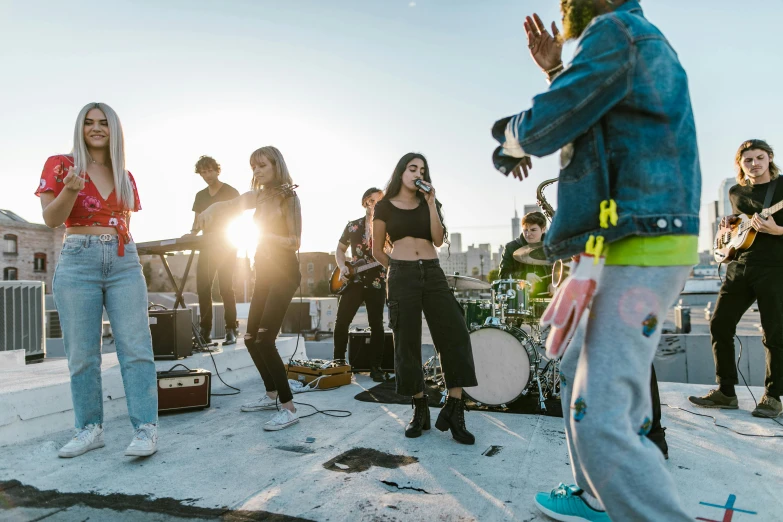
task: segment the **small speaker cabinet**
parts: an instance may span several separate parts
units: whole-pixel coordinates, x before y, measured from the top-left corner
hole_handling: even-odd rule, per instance
[[[187,357],[192,354],[193,339],[191,309],[162,310],[149,310],[149,324],[152,340],[154,359],[179,359]]]
[[[363,372],[370,371],[372,358],[371,347],[371,332],[369,328],[367,329],[354,329],[349,332],[348,361],[350,364],[353,372]],[[390,329],[384,332],[384,338],[383,355],[381,369],[388,372],[394,372],[394,346],[393,333]]]

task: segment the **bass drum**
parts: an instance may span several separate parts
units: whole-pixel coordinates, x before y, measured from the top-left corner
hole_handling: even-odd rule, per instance
[[[471,332],[470,336],[478,385],[464,388],[465,394],[475,402],[491,406],[500,406],[508,404],[520,397],[529,385],[534,371],[537,367],[538,353],[533,349],[528,333],[514,327],[487,325]]]

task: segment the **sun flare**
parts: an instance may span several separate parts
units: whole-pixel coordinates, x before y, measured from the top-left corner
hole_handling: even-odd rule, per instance
[[[240,257],[252,257],[256,248],[259,230],[252,218],[252,212],[248,211],[234,220],[228,225],[226,233],[229,240],[238,250],[237,255]]]

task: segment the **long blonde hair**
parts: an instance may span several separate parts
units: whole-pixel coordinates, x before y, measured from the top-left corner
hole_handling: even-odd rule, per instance
[[[758,139],[752,139],[746,141],[741,144],[735,156],[736,178],[737,183],[742,186],[748,185],[749,181],[742,169],[741,163],[743,154],[750,150],[762,150],[768,154],[770,162],[769,165],[770,179],[774,181],[780,174],[780,168],[773,162],[774,153],[772,148],[766,141]]]
[[[116,199],[121,208],[128,210],[135,210],[135,199],[130,179],[125,169],[124,136],[119,118],[114,110],[105,103],[93,102],[84,106],[79,113],[76,122],[74,132],[74,142],[72,151],[76,172],[80,173],[86,171],[92,159],[89,154],[84,138],[84,123],[88,112],[95,108],[101,110],[105,116],[108,123],[110,136],[109,147],[111,163],[113,174]]]
[[[250,157],[250,165],[259,163],[263,157],[270,161],[275,168],[275,181],[280,184],[285,184],[292,185],[293,181],[281,152],[276,148],[272,146],[266,146],[258,149],[253,152]],[[256,190],[260,190],[263,186],[255,180],[257,179],[254,176],[251,182],[251,189]]]

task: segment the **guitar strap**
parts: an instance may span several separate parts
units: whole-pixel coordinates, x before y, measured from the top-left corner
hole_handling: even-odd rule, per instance
[[[762,211],[770,208],[778,179],[778,178],[773,179],[775,180],[770,181],[766,192],[765,199],[763,204]]]

